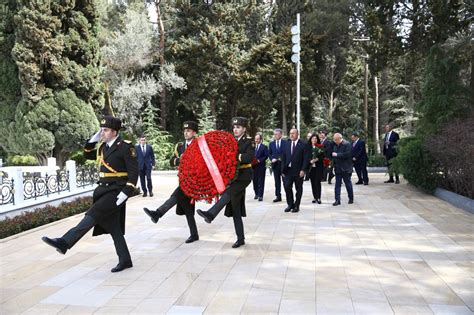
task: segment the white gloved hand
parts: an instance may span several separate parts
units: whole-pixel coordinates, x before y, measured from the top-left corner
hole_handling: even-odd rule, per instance
[[[96,132],[91,138],[88,142],[90,143],[99,142],[99,141],[101,138],[102,128],[100,128],[99,131]]]
[[[117,197],[116,205],[118,206],[122,204],[128,197],[125,193],[121,192],[120,192]]]

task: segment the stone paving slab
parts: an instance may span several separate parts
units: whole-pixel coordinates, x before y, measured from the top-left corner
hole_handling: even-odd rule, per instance
[[[474,314],[474,215],[454,207],[439,199],[416,190],[406,184],[383,184],[384,174],[371,174],[370,186],[355,186],[355,204],[348,205],[343,186],[343,205],[333,208],[333,186],[323,182],[323,205],[312,204],[310,183],[305,181],[302,205],[299,213],[284,213],[285,203],[273,203],[273,178],[267,175],[264,202],[254,201],[251,186],[247,190],[248,217],[244,219],[247,245],[237,249],[230,248],[235,239],[232,219],[221,215],[210,225],[196,215],[201,240],[191,244],[183,244],[189,233],[184,216],[176,216],[173,209],[155,225],[142,211],[143,206],[156,208],[177,186],[177,177],[170,173],[154,175],[155,197],[135,197],[128,202],[126,237],[135,267],[116,274],[109,272],[117,260],[110,236],[91,237],[87,235],[63,257],[39,239],[44,235],[59,237],[81,219],[79,215],[0,241],[0,314]],[[198,207],[205,209],[210,206],[199,202]]]

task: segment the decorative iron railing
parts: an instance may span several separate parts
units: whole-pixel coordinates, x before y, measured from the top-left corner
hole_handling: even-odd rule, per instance
[[[78,166],[76,169],[76,183],[77,187],[83,187],[87,186],[92,185],[98,182],[99,178],[99,175],[96,167],[94,166],[87,166],[83,165],[85,166]]]
[[[37,175],[36,174],[30,175],[24,175],[23,187],[24,197],[25,200],[32,199],[36,199],[43,196],[48,196],[55,193],[59,193],[65,191],[70,191],[69,175],[67,171],[62,170],[58,170],[54,175],[45,174],[45,176]]]
[[[5,205],[10,203],[15,204],[14,193],[14,180],[12,179],[8,179],[7,174],[2,172],[0,172],[0,205]]]

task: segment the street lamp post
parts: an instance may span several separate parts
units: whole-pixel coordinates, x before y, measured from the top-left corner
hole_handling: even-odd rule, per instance
[[[292,62],[296,64],[297,69],[296,74],[296,106],[297,126],[298,132],[301,132],[300,127],[300,53],[301,49],[300,42],[300,15],[298,12],[297,17],[297,21],[296,25],[292,26],[291,30],[292,36],[292,44],[293,42],[292,50],[293,54],[291,58]]]

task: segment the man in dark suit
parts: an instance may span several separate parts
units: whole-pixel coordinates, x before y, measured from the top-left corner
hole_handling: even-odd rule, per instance
[[[64,254],[76,244],[90,229],[94,227],[93,236],[104,234],[111,234],[120,263],[110,271],[117,272],[133,266],[124,236],[125,230],[125,208],[126,200],[133,195],[138,177],[138,166],[135,147],[127,141],[122,140],[118,133],[121,128],[121,123],[120,119],[106,115],[100,122],[101,129],[84,145],[84,158],[92,160],[97,160],[100,164],[99,182],[93,193],[93,203],[80,222],[61,237],[52,239],[45,236],[42,239],[45,243],[55,248],[59,253]],[[102,139],[101,143],[97,147],[97,143]]]
[[[282,156],[284,142],[282,138],[282,130],[277,128],[274,131],[273,135],[274,141],[270,142],[269,147],[269,157],[271,161],[271,165],[274,177],[275,187],[275,194],[276,198],[272,202],[278,202],[282,201],[281,194],[281,154]]]
[[[140,175],[140,180],[141,188],[143,191],[143,197],[147,197],[147,191],[151,197],[153,197],[153,189],[151,176],[151,172],[155,164],[155,157],[153,149],[151,145],[147,144],[145,134],[140,137],[139,143],[136,147],[137,156],[138,160]]]
[[[302,142],[299,138],[298,130],[294,128],[290,130],[290,138],[284,148],[282,156],[282,173],[287,202],[287,208],[283,211],[288,212],[298,212],[303,191],[303,181],[309,165],[310,152],[309,152],[307,144]],[[293,195],[293,184],[295,185],[296,191],[296,200]]]
[[[160,218],[166,214],[169,209],[176,205],[176,215],[185,215],[187,220],[188,225],[190,232],[190,236],[186,239],[185,243],[190,243],[199,240],[198,232],[194,215],[195,211],[195,205],[188,196],[186,196],[179,186],[178,186],[168,199],[159,207],[154,211],[144,207],[144,212],[150,217],[153,223],[157,223]],[[183,133],[185,141],[177,144],[175,148],[175,153],[170,160],[170,165],[175,167],[179,166],[181,157],[189,146],[193,142],[198,131],[198,123],[193,121],[185,121],[183,124]]]
[[[268,158],[268,149],[263,143],[263,137],[261,133],[257,133],[255,136],[255,156],[253,168],[254,173],[253,174],[253,186],[255,194],[254,199],[258,199],[258,201],[262,201],[263,199],[265,180],[266,166],[266,162]]]
[[[341,133],[336,133],[333,137],[334,144],[332,149],[332,153],[331,155],[333,159],[336,180],[335,185],[335,201],[332,206],[336,206],[341,204],[340,199],[342,181],[344,181],[345,186],[347,191],[349,200],[348,204],[352,204],[354,199],[353,190],[351,179],[353,165],[352,160],[352,155],[351,144],[347,141],[343,139]]]
[[[242,218],[246,216],[245,199],[245,194],[246,188],[250,183],[253,177],[253,172],[251,163],[255,156],[255,150],[251,138],[246,136],[246,131],[248,124],[248,119],[244,117],[234,117],[232,120],[232,127],[234,136],[238,144],[238,173],[237,177],[226,189],[220,197],[219,201],[215,204],[207,211],[203,211],[199,209],[196,212],[204,218],[205,222],[211,223],[224,207],[226,207],[225,214],[228,217],[233,217],[235,231],[237,236],[237,240],[232,246],[232,248],[237,248],[245,244],[244,228]]]
[[[392,130],[392,125],[387,124],[385,127],[386,132],[384,138],[383,155],[385,156],[389,174],[389,180],[384,183],[394,183],[394,173],[391,167],[391,159],[397,156],[396,146],[399,139],[399,134]],[[395,183],[399,185],[399,175],[395,171]]]
[[[352,157],[355,170],[358,177],[358,181],[354,184],[358,185],[362,184],[367,185],[369,180],[368,177],[367,166],[367,162],[368,158],[367,156],[365,142],[359,138],[359,134],[354,132],[351,137],[352,141]]]
[[[332,155],[331,157],[333,142],[328,138],[327,137],[327,131],[322,130],[319,132],[320,142],[323,144],[325,152],[326,158],[332,160]],[[332,179],[334,176],[333,166],[332,165],[324,169],[324,182],[327,178],[328,184],[331,184]]]

